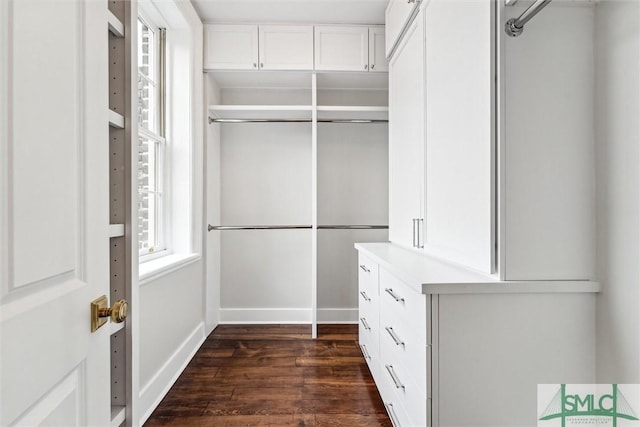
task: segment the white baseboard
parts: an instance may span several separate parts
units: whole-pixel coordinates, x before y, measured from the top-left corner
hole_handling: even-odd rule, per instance
[[[253,308],[249,309],[241,308],[220,308],[220,324],[306,324],[311,323],[311,308],[291,309],[287,308],[277,309],[267,309]]]
[[[347,324],[358,323],[358,308],[324,308],[322,309],[318,309],[317,314],[317,322],[323,324]]]
[[[205,339],[204,323],[200,323],[185,340],[151,379],[148,383],[141,387],[138,403],[140,409],[138,413],[142,414],[138,425],[143,425],[164,397],[186,367],[197,351]]]

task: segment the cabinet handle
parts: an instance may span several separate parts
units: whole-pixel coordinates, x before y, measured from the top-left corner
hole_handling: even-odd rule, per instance
[[[256,68],[257,68],[257,63],[253,63],[253,67]]]
[[[385,329],[391,337],[397,346],[401,346],[400,345],[404,348],[405,347],[405,343],[396,335],[392,327],[385,327]]]
[[[394,289],[389,288],[385,288],[385,292],[386,292],[394,298],[396,302],[400,302],[404,303],[405,301],[405,299],[396,295],[393,290]]]
[[[371,360],[371,357],[366,349],[366,345],[362,344],[363,345],[360,345],[361,350],[365,359]]]
[[[412,222],[412,247],[417,247],[416,238],[416,223],[417,219],[413,217]]]
[[[368,69],[368,65],[365,64],[364,67],[365,71],[366,70]]]
[[[370,302],[371,300],[364,291],[361,291],[360,294],[365,300],[365,301]]]
[[[387,371],[391,377],[397,389],[398,389],[402,388],[404,391],[405,387],[397,376],[394,370],[392,365],[385,365],[385,367]]]
[[[367,273],[370,273],[370,269],[367,268],[365,264],[359,266],[361,270],[362,270]]]
[[[407,0],[408,5],[409,4],[414,3],[417,1],[415,0]]]
[[[400,423],[398,422],[397,417],[393,408],[393,404],[391,403],[386,403],[385,406],[392,422],[393,427],[400,427]]]
[[[261,69],[264,68],[264,65],[261,61],[260,66]]]
[[[366,330],[370,331],[371,329],[366,320],[363,316],[360,320]]]
[[[423,218],[419,218],[421,219],[417,219],[417,248],[421,248],[420,249],[424,248],[424,244],[422,243],[420,238],[421,234],[421,230],[422,226],[421,225],[423,224],[424,220]]]
[[[371,66],[371,70],[373,70],[375,68],[375,64],[372,64]]]

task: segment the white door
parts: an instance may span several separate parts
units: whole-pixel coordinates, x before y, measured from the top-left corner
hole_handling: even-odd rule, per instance
[[[388,64],[385,53],[385,27],[371,27],[369,30],[369,71],[374,72],[384,72],[388,71]]]
[[[315,69],[323,71],[367,71],[369,67],[368,52],[368,27],[360,26],[315,26]]]
[[[402,43],[390,61],[389,82],[389,211],[389,240],[400,245],[418,247],[423,238],[414,227],[424,225],[413,220],[422,219],[422,213],[425,173],[425,128],[424,23],[421,13],[413,23]]]
[[[104,425],[110,422],[109,372],[109,327],[103,327],[94,333],[90,333],[90,301],[109,291],[108,186],[107,3],[87,0],[66,1],[46,0],[10,0],[0,2],[0,76],[0,284],[0,340],[1,344],[0,425],[49,425],[68,426]]]
[[[258,25],[223,25],[204,25],[204,70],[226,69],[237,70],[245,70],[258,69]]]
[[[489,0],[431,0],[425,9],[426,53],[426,210],[425,227],[426,233],[425,250],[487,273],[492,273],[494,240],[493,213],[494,86],[493,47],[492,36],[493,2]],[[451,31],[452,26],[458,26],[457,31]]]
[[[259,25],[259,68],[262,70],[312,70],[314,57],[313,54],[313,41],[314,37],[313,26],[277,25]]]

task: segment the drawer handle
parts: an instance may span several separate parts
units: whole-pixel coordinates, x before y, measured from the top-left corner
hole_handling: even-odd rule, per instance
[[[370,331],[371,329],[366,320],[364,317],[361,317],[360,320],[365,329]]]
[[[405,347],[405,343],[396,335],[392,327],[385,327],[385,329],[391,337],[397,346],[401,346],[400,345],[404,348]]]
[[[404,303],[405,301],[405,299],[396,295],[393,290],[394,289],[388,288],[386,288],[385,291],[386,292],[394,298],[396,302],[400,302]]]
[[[397,417],[393,408],[393,404],[391,403],[386,403],[385,406],[392,422],[393,427],[400,427],[400,423],[398,422]]]
[[[370,269],[367,268],[365,264],[359,266],[361,270],[362,270],[367,273],[370,273]]]
[[[365,359],[371,360],[371,357],[366,349],[366,345],[362,344],[363,345],[360,345],[361,350]]]
[[[361,291],[360,294],[365,300],[366,301],[370,302],[371,300],[367,295],[365,291]]]
[[[402,388],[404,392],[405,388],[405,387],[397,376],[394,370],[392,365],[385,365],[385,367],[387,371],[391,377],[397,389],[398,389]]]

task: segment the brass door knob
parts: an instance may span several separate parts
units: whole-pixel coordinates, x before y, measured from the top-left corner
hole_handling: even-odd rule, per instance
[[[121,323],[126,319],[128,304],[125,300],[118,300],[110,309],[108,306],[108,300],[106,295],[102,295],[102,296],[91,302],[91,332],[95,332],[100,327],[107,323],[107,318],[110,318],[113,323]]]
[[[112,322],[119,323],[123,322],[127,316],[128,303],[124,300],[117,300],[111,308],[100,308],[98,311],[98,316],[102,318],[103,317],[110,317]]]

